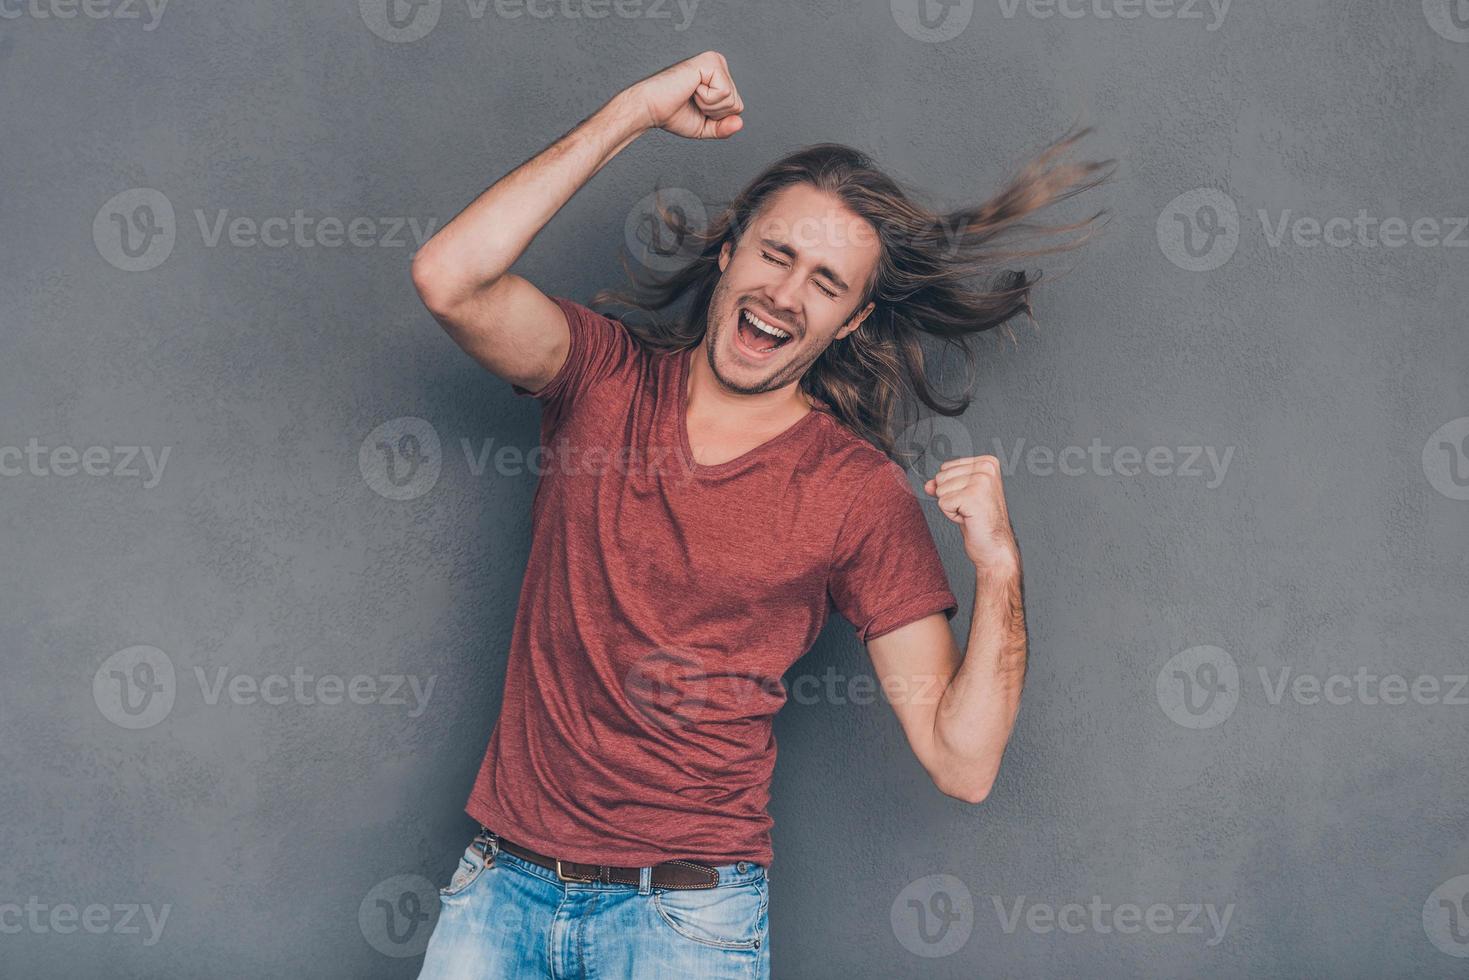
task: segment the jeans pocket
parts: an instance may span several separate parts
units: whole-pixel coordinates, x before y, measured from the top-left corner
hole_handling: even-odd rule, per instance
[[[487,868],[484,853],[488,846],[487,840],[482,836],[477,836],[461,856],[457,867],[448,885],[439,889],[440,897],[446,899],[455,897],[467,891],[483,874]]]
[[[682,937],[707,946],[726,949],[756,949],[761,945],[766,929],[768,898],[768,884],[762,877],[753,880],[721,885],[708,889],[654,889],[653,905],[662,921]]]

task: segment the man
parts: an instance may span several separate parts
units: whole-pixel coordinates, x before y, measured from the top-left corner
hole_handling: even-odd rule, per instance
[[[780,677],[812,645],[832,607],[855,625],[915,754],[942,793],[977,804],[991,791],[1018,709],[1027,659],[1020,562],[993,456],[946,460],[922,488],[960,528],[976,582],[968,646],[962,659],[948,623],[958,610],[916,496],[893,458],[892,410],[904,386],[945,413],[923,381],[918,331],[960,339],[1028,310],[1026,277],[1010,273],[992,293],[963,288],[995,236],[1061,194],[1082,168],[1055,174],[1036,168],[981,208],[936,217],[914,205],[854,151],[826,143],[774,165],[710,228],[703,253],[654,291],[651,309],[691,295],[691,311],[674,326],[634,326],[541,291],[509,270],[535,235],[590,177],[641,134],[656,127],[692,139],[726,139],[741,129],[743,105],[723,57],[709,51],[640,81],[482,194],[419,251],[412,278],[425,304],[454,340],[483,366],[541,404],[546,464],[532,504],[533,542],[517,610],[501,713],[466,810],[482,826],[446,889],[421,977],[768,977],[769,782],[776,752],[770,722],[786,696]]]

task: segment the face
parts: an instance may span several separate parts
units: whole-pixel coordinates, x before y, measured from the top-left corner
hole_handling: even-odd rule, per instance
[[[870,302],[857,309],[881,252],[875,228],[848,210],[836,197],[808,185],[797,183],[772,195],[736,244],[725,243],[719,261],[722,274],[711,298],[705,344],[707,361],[715,377],[729,390],[749,394],[773,390],[795,383],[827,346],[855,330],[874,307]]]

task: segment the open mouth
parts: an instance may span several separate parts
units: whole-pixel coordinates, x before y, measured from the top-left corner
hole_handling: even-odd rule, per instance
[[[737,329],[738,338],[741,344],[748,352],[760,356],[765,356],[792,340],[792,335],[782,328],[772,325],[745,308],[740,308]]]

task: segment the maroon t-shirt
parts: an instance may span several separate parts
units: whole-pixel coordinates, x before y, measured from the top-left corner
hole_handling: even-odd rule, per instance
[[[541,451],[532,457],[540,474],[531,510],[533,538],[512,634],[502,708],[466,809],[476,821],[543,854],[579,862],[640,866],[677,858],[772,863],[768,792],[777,750],[771,720],[787,698],[782,675],[812,646],[833,607],[854,626],[862,642],[938,611],[951,619],[958,609],[920,504],[901,467],[823,410],[812,411],[777,436],[735,459],[714,465],[693,464],[684,415],[690,349],[668,354],[643,348],[620,323],[571,300],[556,298],[568,321],[571,342],[565,365],[534,397],[542,403]]]

